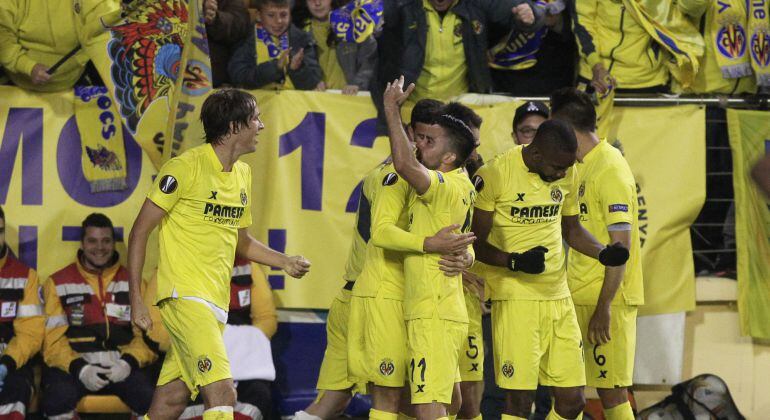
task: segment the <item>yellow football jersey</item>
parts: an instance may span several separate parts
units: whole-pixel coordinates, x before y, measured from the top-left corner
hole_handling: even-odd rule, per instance
[[[395,171],[392,162],[381,166],[376,177],[378,181],[371,183],[369,192],[373,208],[372,213],[372,238],[367,245],[363,267],[353,290],[353,296],[372,297],[378,296],[391,299],[404,300],[404,272],[403,265],[404,251],[422,252],[423,238],[406,232],[408,224],[407,199],[412,188]],[[394,230],[407,238],[407,248],[402,248],[391,242],[384,232],[389,229]]]
[[[205,144],[189,150],[163,165],[147,197],[168,213],[160,223],[159,239],[158,288],[156,302],[174,296],[192,296],[201,298],[223,309],[228,309],[230,298],[230,283],[238,236],[238,229],[247,227],[252,223],[249,196],[251,189],[251,169],[246,163],[237,161],[230,172],[223,172],[223,167],[210,144]]]
[[[610,240],[607,226],[617,223],[631,223],[631,238],[630,257],[626,265],[623,281],[612,304],[640,305],[644,303],[640,242],[638,224],[638,205],[635,179],[627,162],[620,152],[606,141],[602,141],[584,157],[582,164],[578,164],[580,184],[578,195],[581,224],[602,243],[609,244]],[[599,296],[603,282],[605,268],[597,260],[576,252],[571,252],[568,257],[568,281],[575,305],[595,305]]]
[[[370,239],[371,234],[372,200],[378,185],[381,180],[380,171],[384,165],[380,165],[367,173],[364,177],[358,207],[356,214],[356,222],[354,230],[352,243],[350,248],[343,278],[347,281],[356,281],[362,270],[366,250],[366,246]]]
[[[504,252],[523,252],[540,245],[545,246],[549,250],[545,255],[545,271],[540,274],[514,272],[502,267],[489,267],[486,282],[491,300],[554,300],[569,297],[569,289],[567,284],[562,241],[561,217],[578,215],[577,196],[577,170],[573,167],[567,170],[565,178],[549,183],[544,181],[535,173],[529,171],[522,158],[523,146],[517,146],[499,155],[479,169],[473,181],[479,193],[475,205],[480,210],[494,212],[492,229],[487,241]]]
[[[463,291],[461,276],[447,277],[439,268],[440,254],[406,254],[404,265],[406,283],[404,303],[405,320],[437,317],[444,320],[468,323],[468,318]],[[444,173],[436,171],[429,171],[431,179],[429,188],[422,196],[413,191],[410,196],[409,207],[410,232],[422,236],[431,236],[444,227],[454,224],[459,224],[463,232],[469,232],[476,192],[463,167],[450,172]]]

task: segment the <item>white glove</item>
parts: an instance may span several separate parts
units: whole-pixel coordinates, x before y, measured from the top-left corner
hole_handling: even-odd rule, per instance
[[[124,381],[129,375],[131,371],[131,366],[126,361],[122,359],[118,359],[113,365],[109,367],[109,372],[107,376],[112,383],[118,383]]]
[[[95,392],[100,390],[109,384],[109,380],[101,378],[98,374],[107,375],[111,370],[98,366],[99,365],[88,364],[81,369],[78,378],[88,390]]]

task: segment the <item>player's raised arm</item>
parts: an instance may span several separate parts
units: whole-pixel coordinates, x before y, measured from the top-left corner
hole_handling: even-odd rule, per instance
[[[385,115],[388,127],[393,163],[396,170],[420,195],[424,194],[430,186],[430,176],[428,170],[418,161],[409,145],[408,139],[404,130],[400,114],[401,105],[405,102],[414,89],[414,84],[410,84],[404,92],[403,87],[405,77],[402,76],[392,82],[387,84],[383,97]]]
[[[308,260],[301,256],[290,256],[274,250],[266,246],[257,240],[249,233],[247,228],[240,228],[238,231],[238,241],[236,251],[236,255],[257,263],[281,268],[289,275],[295,278],[301,278],[309,271],[311,264]]]

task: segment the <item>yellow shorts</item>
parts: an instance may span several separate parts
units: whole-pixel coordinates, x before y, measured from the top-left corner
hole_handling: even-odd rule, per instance
[[[581,335],[571,297],[559,300],[547,301],[510,300],[502,301],[493,301],[492,308],[493,343],[496,384],[502,388],[516,390],[535,390],[538,384],[560,387],[572,387],[585,385],[585,371]]]
[[[410,386],[412,404],[420,404],[438,402],[447,404],[451,403],[454,384],[459,380],[458,363],[459,354],[467,337],[467,324],[435,318],[429,319],[417,319],[407,321],[409,382]]]
[[[465,291],[464,293],[469,320],[467,335],[459,355],[459,370],[461,381],[465,382],[476,381],[483,381],[484,348],[481,322],[482,314],[480,300],[476,294]]]
[[[202,302],[178,298],[170,298],[159,302],[159,309],[162,322],[170,336],[170,348],[166,355],[158,380],[159,387],[180,378],[187,386],[191,393],[191,399],[195,399],[201,387],[225,379],[232,378],[229,364],[222,336],[225,325],[217,320],[211,308]]]
[[[348,380],[348,350],[347,346],[348,326],[350,307],[350,291],[342,289],[342,293],[346,296],[340,296],[334,299],[329,310],[326,327],[327,335],[327,345],[318,378],[317,389],[322,390],[346,390],[352,388],[354,383]]]
[[[611,306],[610,341],[603,345],[595,345],[588,342],[588,326],[596,306],[576,305],[575,308],[584,343],[584,352],[587,386],[599,388],[611,388],[632,386],[633,380],[633,372],[635,353],[637,306]]]
[[[403,387],[406,381],[406,327],[403,315],[403,302],[398,300],[375,297],[362,297],[352,296],[351,301],[348,336],[348,367],[349,381],[364,383],[370,382],[378,386],[395,387]]]

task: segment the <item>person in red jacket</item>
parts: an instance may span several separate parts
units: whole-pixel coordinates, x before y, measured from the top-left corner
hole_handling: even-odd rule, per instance
[[[114,228],[110,219],[103,214],[93,213],[82,222],[81,247],[74,262],[53,274],[44,284],[44,294],[46,319],[43,352],[46,368],[43,373],[42,384],[43,391],[42,410],[47,417],[61,419],[74,418],[77,403],[86,394],[115,394],[136,414],[145,414],[149,408],[154,388],[148,377],[139,369],[154,361],[157,355],[145,344],[142,334],[130,322],[128,271],[119,262],[119,256],[115,248]]]
[[[5,241],[5,215],[0,207],[0,414],[0,419],[23,419],[32,394],[33,384],[33,374],[28,362],[40,349],[43,339],[44,318],[39,295],[39,284],[36,272],[16,258]]]

